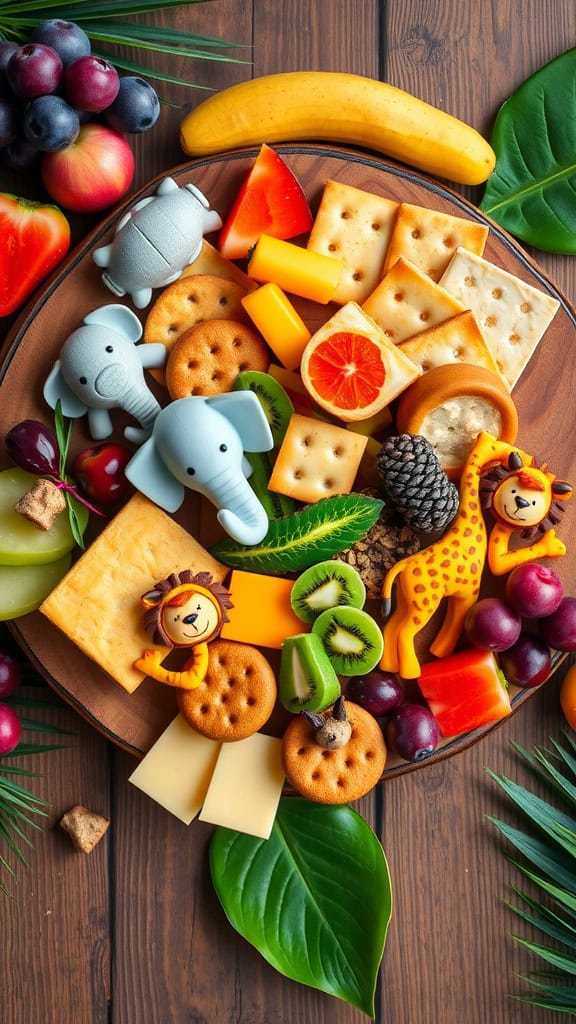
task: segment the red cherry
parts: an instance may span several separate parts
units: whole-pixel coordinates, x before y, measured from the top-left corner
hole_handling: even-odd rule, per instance
[[[128,448],[116,443],[105,443],[80,452],[74,460],[73,473],[84,493],[96,503],[112,503],[127,495],[131,485],[123,472],[133,453]]]
[[[13,751],[19,743],[22,731],[22,726],[20,720],[13,707],[7,704],[0,704],[0,755],[7,754]]]

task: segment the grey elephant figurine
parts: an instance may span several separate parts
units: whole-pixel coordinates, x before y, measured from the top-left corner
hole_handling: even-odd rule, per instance
[[[94,310],[85,317],[82,325],[69,336],[61,349],[59,357],[45,382],[43,393],[46,401],[53,409],[60,399],[63,416],[77,418],[87,413],[90,433],[93,439],[100,440],[112,433],[112,421],[108,410],[115,408],[123,409],[139,422],[140,428],[129,426],[125,428],[124,435],[127,440],[140,443],[149,437],[155,419],[161,408],[145,381],[144,367],[162,367],[166,359],[166,349],[163,343],[136,345],[142,334],[142,325],[134,312],[122,305],[107,305]]]
[[[150,439],[139,448],[125,468],[125,475],[136,488],[167,511],[175,512],[183,502],[187,488],[206,496],[218,509],[217,519],[229,535],[240,543],[250,545],[258,544],[267,532],[269,523],[265,510],[247,480],[251,468],[243,453],[269,450],[274,446],[269,424],[256,395],[250,391],[238,391],[208,397],[194,396],[179,399],[166,406],[157,416]]]
[[[191,184],[180,187],[169,176],[160,183],[155,195],[141,200],[120,220],[112,243],[96,249],[92,256],[97,266],[105,268],[102,279],[108,288],[118,297],[129,294],[137,308],[143,308],[150,303],[153,288],[164,287],[180,277],[182,272],[199,254],[204,234],[218,229],[223,225],[219,215],[209,208],[209,203],[201,191]]]

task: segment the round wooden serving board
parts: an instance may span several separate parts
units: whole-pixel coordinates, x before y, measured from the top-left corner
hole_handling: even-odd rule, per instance
[[[330,178],[389,197],[486,223],[491,227],[484,257],[558,299],[561,306],[514,392],[520,418],[519,445],[561,478],[576,483],[576,446],[573,440],[573,375],[576,314],[564,296],[512,239],[463,198],[432,180],[371,155],[327,146],[297,144],[276,146],[304,188],[313,212],[317,209],[325,181]],[[29,417],[52,423],[52,414],[42,400],[42,387],[64,341],[90,310],[116,300],[105,287],[92,260],[93,249],[111,240],[118,220],[137,200],[155,191],[160,177],[116,209],[61,265],[39,297],[21,314],[6,343],[0,375],[0,433],[2,438],[15,423]],[[28,656],[58,693],[113,742],[138,756],[146,752],[177,712],[174,691],[148,679],[130,696],[48,622],[38,611],[13,622],[13,632]],[[259,150],[249,149],[189,163],[169,172],[181,186],[191,180],[207,195],[213,208],[225,216]],[[384,778],[414,770],[464,749],[487,732],[485,728],[442,744],[434,755],[418,764],[406,764],[390,759]],[[554,564],[569,592],[576,577],[573,510],[570,504],[560,529],[569,553]],[[196,500],[191,497],[178,519],[205,542]],[[308,307],[303,303],[298,305],[312,329],[332,315],[336,308]],[[83,420],[75,421],[71,456],[91,443]],[[534,691],[515,693],[513,707],[517,709]],[[119,440],[124,423],[117,417],[117,436]],[[4,452],[3,466],[10,464]],[[147,310],[139,312],[144,321]]]

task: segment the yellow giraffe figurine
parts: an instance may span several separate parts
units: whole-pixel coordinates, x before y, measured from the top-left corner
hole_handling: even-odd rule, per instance
[[[393,586],[396,581],[396,608],[384,626],[384,651],[380,666],[385,670],[395,672],[405,679],[419,678],[420,663],[415,650],[415,638],[432,617],[443,599],[448,598],[444,622],[430,647],[431,654],[441,658],[453,652],[463,629],[466,614],[478,597],[488,546],[488,535],[482,511],[480,484],[482,474],[493,467],[509,465],[512,455],[516,466],[533,466],[533,458],[518,448],[481,432],[466,462],[461,476],[459,509],[455,518],[442,537],[427,547],[395,564],[385,577],[382,594],[384,615],[388,614],[391,607]],[[501,521],[495,525],[498,569],[492,571],[506,572],[514,565],[539,557],[556,557],[565,554],[565,546],[556,536],[553,529],[547,530],[535,544],[504,556],[503,550],[512,533],[525,525],[508,518],[506,528]]]

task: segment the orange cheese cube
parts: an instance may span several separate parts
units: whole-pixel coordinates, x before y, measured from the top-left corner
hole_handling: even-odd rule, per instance
[[[233,606],[228,612],[229,622],[225,623],[220,634],[221,638],[279,650],[287,637],[303,631],[303,623],[293,612],[290,603],[290,596],[294,581],[281,578],[237,570],[233,570],[228,586]]]
[[[332,300],[343,272],[343,264],[336,258],[310,251],[292,243],[265,235],[261,235],[253,251],[247,270],[249,276],[263,283],[273,282],[285,291],[324,304]]]
[[[289,369],[294,370],[298,367],[303,350],[312,335],[285,293],[275,283],[266,283],[241,299],[242,305],[258,330],[282,364]]]

